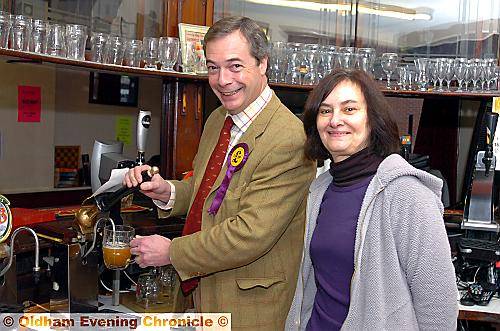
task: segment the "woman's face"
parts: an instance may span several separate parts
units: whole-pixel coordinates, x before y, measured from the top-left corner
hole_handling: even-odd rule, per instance
[[[349,81],[343,81],[335,87],[321,104],[317,116],[317,129],[322,142],[333,158],[334,162],[339,162],[345,159],[368,146],[369,142],[370,130],[368,123],[367,106],[364,96],[358,86]]]

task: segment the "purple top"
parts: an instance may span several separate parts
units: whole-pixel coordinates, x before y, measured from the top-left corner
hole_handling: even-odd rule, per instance
[[[345,187],[339,187],[332,182],[325,193],[321,204],[316,226],[312,236],[310,247],[310,255],[314,269],[317,288],[312,314],[307,326],[307,330],[340,330],[348,312],[350,300],[350,284],[354,268],[354,247],[357,222],[363,200],[368,186],[374,175],[365,178],[359,182]]]

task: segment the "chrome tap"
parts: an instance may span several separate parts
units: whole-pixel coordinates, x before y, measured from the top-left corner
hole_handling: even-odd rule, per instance
[[[11,245],[9,255],[9,261],[7,265],[0,271],[0,277],[4,276],[4,274],[8,271],[11,266],[13,259],[13,254],[14,250],[13,246],[14,244],[15,238],[19,232],[25,230],[29,232],[34,236],[35,242],[35,265],[33,269],[35,281],[35,283],[38,283],[40,277],[39,256],[39,242],[38,237],[34,230],[28,227],[23,226],[18,228],[12,233],[11,240]]]

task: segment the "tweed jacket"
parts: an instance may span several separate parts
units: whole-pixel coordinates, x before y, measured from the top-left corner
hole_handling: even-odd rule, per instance
[[[443,207],[440,199],[442,181],[431,174],[414,168],[398,155],[394,154],[385,158],[380,165],[366,192],[358,219],[355,243],[354,272],[351,283],[351,294],[349,310],[341,330],[456,330],[458,311],[457,298],[458,294],[450,250],[442,217]],[[308,200],[304,250],[295,296],[290,310],[285,329],[289,331],[305,330],[312,312],[316,291],[315,275],[309,252],[310,244],[323,196],[332,180],[330,172],[321,174],[311,185]]]
[[[231,312],[232,330],[282,330],[294,293],[302,251],[307,190],[315,175],[315,163],[306,159],[304,153],[305,135],[301,121],[283,105],[274,93],[271,99],[237,143],[246,143],[249,148],[249,157],[241,169],[234,173],[220,208],[215,216],[209,215],[207,211],[210,206],[227,170],[227,162],[223,167],[205,202],[203,209],[201,231],[175,239],[171,242],[170,258],[182,281],[200,275],[201,312]],[[223,107],[219,107],[209,116],[202,135],[198,152],[193,162],[194,175],[186,181],[172,181],[176,191],[176,199],[172,210],[167,214],[162,212],[160,216],[186,215],[193,201],[212,151],[216,143],[227,112]]]

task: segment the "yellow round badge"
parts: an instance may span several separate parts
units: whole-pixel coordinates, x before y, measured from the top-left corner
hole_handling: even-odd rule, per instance
[[[232,152],[231,157],[231,164],[233,167],[237,167],[243,160],[245,153],[245,151],[243,147],[238,147]]]

